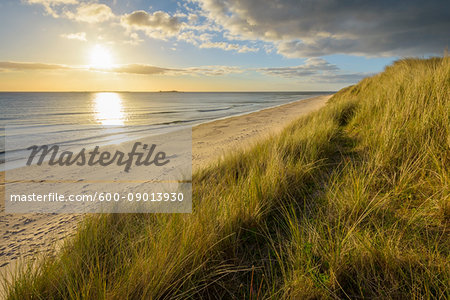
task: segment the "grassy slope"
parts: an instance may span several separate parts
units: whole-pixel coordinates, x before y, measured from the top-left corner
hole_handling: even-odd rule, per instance
[[[450,152],[450,58],[446,57],[425,60],[409,59],[398,61],[383,72],[337,93],[325,108],[293,123],[281,134],[258,144],[248,151],[228,157],[194,176],[194,213],[187,215],[103,215],[90,218],[83,224],[74,240],[68,243],[56,258],[46,258],[34,269],[24,270],[9,289],[9,299],[106,298],[110,299],[227,297],[250,298],[343,297],[372,296],[418,298],[450,298],[450,240],[449,236],[450,212],[449,180]]]

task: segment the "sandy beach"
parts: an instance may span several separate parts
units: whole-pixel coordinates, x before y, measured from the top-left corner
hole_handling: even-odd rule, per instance
[[[215,160],[223,154],[252,144],[257,140],[278,132],[290,122],[301,116],[324,106],[330,95],[325,95],[307,99],[272,108],[265,109],[260,111],[210,122],[193,127],[192,153],[193,157],[193,171]],[[0,271],[4,272],[12,269],[17,261],[30,258],[37,254],[54,251],[55,246],[74,231],[82,218],[83,214],[5,214],[4,209],[5,178],[3,171],[1,175],[1,183],[0,250]]]

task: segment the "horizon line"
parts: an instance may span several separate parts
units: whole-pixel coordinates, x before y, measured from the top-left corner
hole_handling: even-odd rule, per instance
[[[147,90],[149,91],[141,90],[134,91],[126,90],[60,90],[62,91],[54,90],[33,91],[21,90],[12,90],[10,91],[6,90],[4,91],[0,90],[0,93],[103,93],[107,92],[114,93],[216,93],[214,92],[221,93],[259,93],[268,92],[266,93],[275,92],[291,92],[314,93],[321,93],[319,92],[328,93],[334,93],[338,91],[336,90],[283,90],[266,90],[238,91],[240,90],[232,91],[195,91],[161,90]]]

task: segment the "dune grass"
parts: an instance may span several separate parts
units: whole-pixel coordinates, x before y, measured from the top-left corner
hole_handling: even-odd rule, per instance
[[[260,142],[249,149],[229,156],[193,175],[193,193],[194,205],[192,214],[120,214],[91,216],[81,225],[75,237],[67,242],[55,257],[45,257],[34,266],[20,271],[11,285],[7,286],[9,299],[136,299],[245,298],[249,299],[282,298],[349,298],[368,297],[420,299],[450,297],[450,171],[450,57],[425,59],[404,59],[396,62],[381,73],[342,90],[332,97],[324,108],[294,122],[279,135]]]

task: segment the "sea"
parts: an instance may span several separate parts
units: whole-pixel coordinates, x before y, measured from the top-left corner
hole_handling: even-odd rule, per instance
[[[0,163],[4,170],[12,168],[14,161],[22,157],[26,151],[24,145],[60,144],[75,148],[116,143],[183,127],[195,125],[215,120],[249,113],[320,95],[329,94],[333,92],[0,92]],[[8,168],[8,162],[12,162]]]

